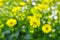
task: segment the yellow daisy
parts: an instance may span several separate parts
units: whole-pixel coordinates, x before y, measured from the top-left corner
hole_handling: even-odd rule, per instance
[[[32,16],[29,16],[28,19],[31,27],[36,28],[40,26],[40,19],[39,21],[36,17]]]
[[[7,26],[12,27],[16,25],[17,24],[17,20],[15,19],[8,19],[6,23]]]
[[[48,33],[52,31],[51,25],[47,24],[46,24],[42,26],[42,30],[44,33]]]

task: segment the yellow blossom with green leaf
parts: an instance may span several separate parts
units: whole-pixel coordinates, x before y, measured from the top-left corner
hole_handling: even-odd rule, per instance
[[[30,16],[30,18],[28,15],[29,22],[31,27],[36,28],[40,26],[40,20],[39,20],[35,17],[34,16]]]
[[[60,40],[60,0],[0,0],[0,40]]]
[[[12,27],[16,25],[17,24],[17,20],[15,19],[8,19],[6,23],[6,24],[8,27]]]
[[[52,26],[50,24],[46,24],[42,26],[42,30],[44,33],[48,33],[52,31]]]

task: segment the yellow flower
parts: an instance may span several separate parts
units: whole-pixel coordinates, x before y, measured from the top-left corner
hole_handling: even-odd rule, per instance
[[[52,31],[51,25],[47,24],[46,24],[42,26],[42,30],[44,33],[48,33]]]
[[[25,4],[27,3],[23,2],[18,3],[22,6],[27,5]]]
[[[17,24],[17,20],[15,19],[8,19],[6,23],[8,25],[6,26],[12,27],[16,25]]]
[[[12,12],[16,12],[20,10],[22,8],[18,6],[17,7],[13,7]]]
[[[40,19],[39,21],[36,17],[32,16],[29,16],[28,19],[31,27],[36,28],[40,26]]]

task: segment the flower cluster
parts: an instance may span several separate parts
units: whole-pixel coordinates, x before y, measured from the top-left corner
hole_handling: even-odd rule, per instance
[[[58,0],[0,0],[0,39],[3,40],[60,40],[60,1]]]

